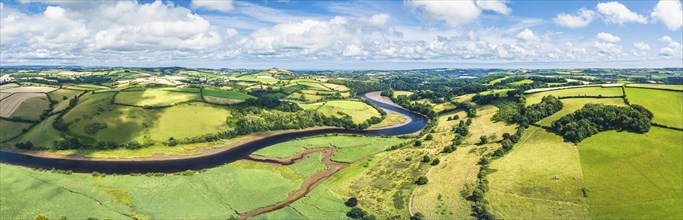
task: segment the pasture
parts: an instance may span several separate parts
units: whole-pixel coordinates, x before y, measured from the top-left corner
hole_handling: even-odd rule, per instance
[[[683,85],[665,84],[627,84],[626,87],[643,88],[650,88],[663,89],[667,89],[683,91]]]
[[[607,96],[622,96],[623,94],[621,87],[611,87],[607,88],[597,87],[582,87],[580,88],[572,88],[555,90],[543,92],[534,93],[525,95],[527,100],[526,103],[527,106],[541,102],[542,97],[552,95],[556,97],[577,96],[600,96],[598,95]]]
[[[622,98],[572,98],[568,99],[560,99],[563,104],[563,108],[559,111],[554,114],[543,119],[536,123],[542,126],[550,126],[553,122],[566,115],[574,112],[580,109],[585,105],[590,103],[595,104],[600,104],[620,106],[627,106]]]
[[[58,103],[54,105],[53,112],[60,112],[66,109],[69,105],[69,101],[74,97],[82,93],[82,91],[63,89],[59,89],[46,94],[50,97],[50,99],[55,101]]]
[[[490,190],[486,193],[486,197],[494,214],[501,218],[508,219],[560,219],[575,218],[584,219],[589,218],[589,208],[581,190],[584,186],[581,162],[578,149],[570,143],[564,142],[560,136],[547,132],[541,128],[529,127],[524,133],[520,140],[508,154],[492,162],[489,167],[490,171],[486,178],[489,182]]]
[[[206,96],[213,97],[228,99],[241,100],[245,100],[251,98],[256,98],[253,96],[242,93],[233,91],[220,90],[214,89],[203,89],[202,91],[202,95],[206,97]]]
[[[413,92],[407,91],[394,91],[393,96],[395,98],[402,95],[410,97],[408,96],[410,96],[414,93]]]
[[[683,128],[683,92],[668,91],[651,89],[637,88],[626,88],[626,94],[630,103],[641,105],[653,112],[654,116],[652,122],[679,128]]]
[[[374,108],[360,101],[348,100],[335,100],[326,102],[322,107],[316,110],[328,116],[343,117],[338,113],[341,112],[352,117],[353,122],[359,124],[364,122],[372,117],[381,117],[380,113]]]
[[[396,145],[409,141],[409,140],[398,138],[367,137],[345,136],[324,136],[309,138],[298,139],[270,146],[259,150],[252,154],[269,157],[287,158],[299,152],[304,149],[328,147],[334,146],[338,151],[333,155],[332,160],[342,162],[353,163],[369,155],[375,154]]]
[[[534,82],[533,80],[525,79],[523,80],[522,80],[514,82],[509,83],[508,85],[513,86],[519,86],[533,83]]]
[[[14,115],[24,102],[33,99],[28,105],[24,105],[24,108],[29,107],[32,105],[36,105],[36,107],[42,107],[40,99],[47,102],[47,96],[43,93],[14,93],[7,98],[0,100],[0,117],[9,118],[16,116],[20,116],[28,114],[26,113],[19,112],[18,115]],[[48,108],[46,107],[41,109],[43,110]],[[33,112],[33,110],[30,111]]]
[[[179,103],[197,100],[201,100],[200,94],[196,93],[184,92],[176,92],[164,89],[146,89],[141,91],[124,91],[120,92],[116,95],[115,102],[121,104],[137,106],[167,106],[174,105]]]
[[[505,77],[498,78],[491,81],[483,85],[492,85],[502,81],[510,77],[511,76],[503,76]]]
[[[378,128],[387,127],[391,126],[398,125],[405,123],[408,119],[407,117],[397,113],[391,113],[387,114],[386,118],[379,123],[371,125],[370,128]]]
[[[41,120],[41,116],[44,111],[48,110],[50,103],[47,98],[45,94],[39,93],[17,93],[12,96],[8,99],[14,99],[11,97],[20,97],[26,94],[40,94],[37,96],[31,97],[22,101],[20,105],[13,112],[10,117],[13,118],[17,118],[25,120],[36,121],[36,122]],[[11,108],[13,106],[7,106]]]
[[[32,124],[20,122],[15,122],[2,119],[0,119],[0,142],[4,142],[17,136],[21,134],[23,129],[28,129],[31,125]]]
[[[200,136],[206,134],[211,134],[229,129],[225,120],[230,116],[230,109],[225,107],[216,106],[197,102],[199,103],[190,103],[182,104],[171,107],[158,110],[157,118],[151,118],[154,122],[148,123],[149,131],[149,135],[152,140],[161,141],[165,141],[172,137],[179,139]]]
[[[498,94],[502,97],[505,97],[507,95],[507,91],[515,90],[513,89],[493,89],[491,90],[490,90],[479,93],[481,95]]]
[[[681,196],[683,192],[683,151],[681,147],[683,143],[683,132],[651,126],[650,132],[643,134],[611,131],[601,132],[578,143],[585,184],[590,191],[588,199],[591,217],[597,219],[683,219],[683,200]]]
[[[28,132],[20,136],[16,139],[8,143],[13,146],[14,143],[32,141],[33,145],[48,148],[52,147],[54,141],[62,139],[61,133],[52,126],[53,122],[58,115],[54,115],[42,121],[28,130]]]
[[[259,163],[240,161],[190,175],[141,176],[119,175],[99,177],[88,174],[59,174],[3,164],[0,164],[0,203],[0,219],[32,219],[40,213],[52,219],[57,219],[63,216],[70,219],[85,219],[90,217],[116,219],[126,218],[130,216],[146,219],[181,219],[188,218],[211,219],[230,217],[282,201],[301,184],[302,176],[289,166],[276,167]],[[63,206],[67,203],[80,205],[76,206]],[[312,157],[306,160],[320,160]]]

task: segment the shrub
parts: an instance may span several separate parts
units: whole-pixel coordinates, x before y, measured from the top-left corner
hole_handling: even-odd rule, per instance
[[[439,164],[440,163],[440,159],[437,158],[433,160],[431,164],[433,166],[435,166]]]
[[[347,212],[346,216],[355,219],[360,219],[367,215],[367,212],[359,208],[355,207],[348,212]]]
[[[422,176],[418,178],[415,183],[418,185],[424,185],[428,183],[428,178],[426,176]]]
[[[358,201],[357,198],[353,197],[351,198],[349,198],[345,203],[346,206],[350,207],[354,207],[358,205]]]
[[[426,141],[433,140],[433,135],[432,134],[428,134],[425,139]]]
[[[424,155],[422,160],[420,160],[422,161],[420,162],[427,163],[431,161],[431,157],[430,159],[429,155]]]
[[[418,147],[422,146],[422,142],[418,140],[416,142],[415,140],[414,146]]]

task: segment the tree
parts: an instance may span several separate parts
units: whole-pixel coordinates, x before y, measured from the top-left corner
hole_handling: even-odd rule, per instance
[[[422,161],[420,162],[427,163],[431,161],[431,157],[430,159],[429,155],[424,155],[422,160],[420,160]]]
[[[467,116],[471,118],[471,117],[475,117],[477,116],[477,112],[475,108],[471,108],[467,110]]]
[[[422,213],[418,212],[417,212],[412,216],[411,215],[410,220],[424,220],[424,215]]]
[[[426,176],[422,176],[418,178],[415,183],[418,185],[424,185],[428,183],[428,178]]]
[[[485,135],[481,135],[480,138],[480,144],[487,144],[488,142],[488,137]]]
[[[432,140],[433,139],[433,135],[432,134],[428,134],[425,139],[427,141]]]
[[[418,141],[415,141],[414,146],[418,147],[422,146],[422,142],[420,140],[416,140]]]
[[[438,158],[434,159],[431,164],[433,166],[439,165],[438,164],[440,163],[440,159]]]
[[[347,212],[346,216],[355,219],[360,219],[367,215],[367,212],[358,207],[354,207],[348,212]]]
[[[129,142],[126,146],[127,149],[138,149],[142,148],[142,145],[136,141],[131,141],[133,142]]]
[[[358,205],[358,201],[357,198],[353,197],[351,198],[349,198],[345,203],[346,206],[350,207],[354,207]]]

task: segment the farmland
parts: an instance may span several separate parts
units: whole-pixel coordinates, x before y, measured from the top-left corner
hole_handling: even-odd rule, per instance
[[[129,105],[136,106],[165,106],[174,105],[183,102],[201,100],[200,95],[201,94],[189,92],[176,92],[171,90],[157,89],[147,89],[140,91],[124,91],[117,94],[115,101],[116,103]]]
[[[629,101],[633,104],[639,104],[651,110],[654,115],[653,122],[665,125],[679,128],[683,128],[683,92],[668,91],[648,89],[638,88],[626,88],[626,94]]]
[[[526,96],[527,100],[526,104],[527,106],[532,104],[539,103],[544,96],[552,95],[556,97],[579,96],[622,96],[623,94],[621,87],[600,88],[602,87],[583,87],[581,88],[575,88],[555,90],[551,91],[545,92],[534,93]]]
[[[371,118],[372,117],[380,117],[380,113],[372,107],[360,101],[346,100],[335,101],[329,101],[316,110],[328,116],[344,117],[338,112],[351,116],[354,123],[362,123]]]
[[[585,105],[590,103],[595,104],[600,104],[620,106],[625,106],[626,104],[622,98],[572,98],[568,99],[562,99],[563,107],[561,110],[550,116],[545,118],[538,122],[539,125],[544,126],[551,126],[552,122],[553,122],[564,116],[582,108]]]
[[[31,124],[27,123],[9,121],[4,119],[0,119],[0,132],[0,142],[3,142],[15,137],[16,137],[22,133],[22,130],[27,129],[29,128]]]
[[[15,116],[33,116],[33,110],[29,113],[19,112],[18,115],[14,115],[24,102],[31,100],[30,104],[24,105],[24,111],[36,105],[38,111],[47,107],[40,100],[47,102],[45,94],[41,93],[15,93],[10,96],[0,101],[0,117],[9,118]],[[26,119],[30,120],[31,117]],[[37,114],[40,115],[40,113]]]

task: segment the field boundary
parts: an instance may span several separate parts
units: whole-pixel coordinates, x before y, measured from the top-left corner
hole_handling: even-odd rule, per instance
[[[630,86],[626,85],[625,87],[632,88],[649,89],[656,90],[670,91],[677,92],[683,92],[683,90],[672,89],[666,88],[656,88],[652,87],[634,86]],[[664,84],[667,85],[678,85],[676,84]],[[660,85],[658,84],[652,84],[655,85]]]

